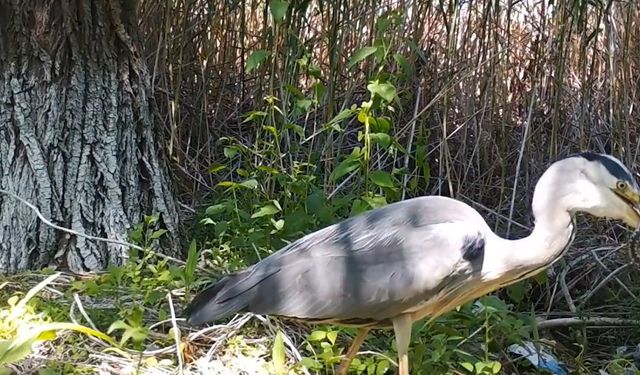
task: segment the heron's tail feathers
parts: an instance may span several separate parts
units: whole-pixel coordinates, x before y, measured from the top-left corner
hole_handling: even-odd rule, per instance
[[[249,306],[256,292],[255,286],[272,274],[271,273],[266,275],[258,273],[253,267],[238,273],[226,276],[216,283],[197,294],[191,302],[185,311],[186,318],[189,325],[199,325],[208,322],[224,318],[247,309]]]

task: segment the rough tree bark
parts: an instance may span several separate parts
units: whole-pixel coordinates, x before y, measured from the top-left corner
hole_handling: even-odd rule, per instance
[[[161,223],[169,232],[167,253],[175,253],[177,212],[160,140],[162,134],[154,127],[153,112],[149,96],[150,77],[141,53],[136,14],[137,1],[125,0],[90,1],[86,0],[0,0],[0,186],[35,204],[43,214],[53,222],[82,233],[115,239],[126,239],[128,229],[149,214],[159,214]],[[120,263],[125,249],[121,246],[92,241],[79,236],[69,236],[42,224],[32,210],[16,200],[0,195],[0,272],[12,272],[55,264],[76,271],[102,270],[110,263]]]

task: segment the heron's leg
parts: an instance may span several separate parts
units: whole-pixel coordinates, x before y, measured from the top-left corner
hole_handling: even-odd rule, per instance
[[[398,354],[399,375],[409,375],[409,369],[408,352],[411,336],[412,321],[410,315],[400,315],[392,320],[394,329]]]
[[[349,369],[351,363],[353,359],[356,355],[370,329],[371,328],[363,327],[358,329],[357,334],[349,348],[346,354],[346,358],[341,362],[340,366],[336,375],[346,375]]]

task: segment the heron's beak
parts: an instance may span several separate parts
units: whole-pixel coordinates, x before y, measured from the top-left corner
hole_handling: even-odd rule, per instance
[[[632,209],[640,219],[640,193],[634,190],[628,189],[627,190],[623,192],[619,192],[618,195],[627,202]]]
[[[633,206],[632,204],[632,208],[636,214],[640,217],[640,195],[637,193],[635,193],[635,203]]]
[[[626,223],[633,227],[637,227],[640,223],[640,193],[636,189],[632,188],[628,188],[623,190],[617,189],[613,189],[613,192],[629,206],[636,216],[633,219],[629,217],[628,219],[633,221],[637,225],[632,225],[630,221]]]

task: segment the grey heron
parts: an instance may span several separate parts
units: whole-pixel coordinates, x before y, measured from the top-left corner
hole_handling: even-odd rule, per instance
[[[550,266],[565,253],[573,239],[576,213],[583,212],[596,217],[620,220],[632,228],[640,226],[640,190],[630,170],[618,158],[605,154],[583,152],[553,162],[538,180],[534,190],[532,208],[535,224],[528,236],[514,240],[504,239],[493,232],[480,214],[466,203],[443,196],[424,196],[397,202],[363,213],[302,237],[246,269],[226,276],[197,295],[186,309],[187,324],[198,325],[242,312],[292,318],[318,324],[323,323],[357,327],[357,333],[340,366],[338,374],[346,374],[352,361],[370,330],[376,328],[393,328],[396,340],[399,375],[409,375],[408,353],[413,322],[427,317],[433,319],[467,302],[528,277]]]

